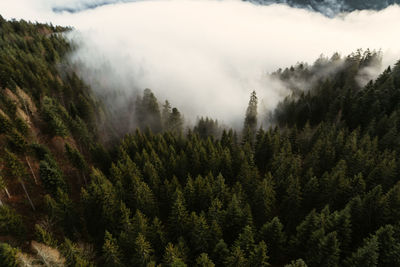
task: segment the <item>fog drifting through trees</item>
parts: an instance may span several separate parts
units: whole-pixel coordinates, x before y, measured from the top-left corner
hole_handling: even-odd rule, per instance
[[[187,119],[194,119],[198,116],[211,116],[233,126],[241,126],[249,95],[252,90],[256,90],[260,100],[259,108],[262,112],[274,109],[277,103],[289,93],[286,87],[268,77],[268,73],[301,61],[312,63],[321,53],[330,56],[335,52],[346,55],[359,48],[382,49],[384,55],[383,68],[399,59],[398,37],[392,34],[400,27],[400,8],[394,5],[380,12],[370,11],[355,12],[330,19],[318,13],[281,5],[262,6],[238,1],[148,1],[110,5],[78,13],[55,13],[50,10],[61,3],[54,1],[33,1],[19,0],[0,4],[6,16],[23,18],[74,26],[75,30],[69,37],[78,44],[78,49],[71,57],[71,61],[79,64],[79,75],[99,93],[108,95],[109,105],[115,107],[123,104],[127,97],[146,88],[151,88],[162,103],[168,97],[172,104],[180,109]],[[109,94],[115,90],[123,91],[123,96],[110,98]],[[368,70],[371,79],[383,69]]]

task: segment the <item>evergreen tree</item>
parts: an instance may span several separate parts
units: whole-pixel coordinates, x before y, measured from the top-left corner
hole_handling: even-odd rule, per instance
[[[249,258],[249,266],[270,266],[270,264],[268,262],[269,257],[267,255],[267,247],[264,241],[262,241],[254,247],[253,251],[251,251]]]
[[[228,257],[230,252],[226,243],[221,239],[215,246],[215,247],[213,251],[213,259],[217,266],[223,266]]]
[[[19,264],[17,256],[18,250],[12,247],[6,243],[0,243],[0,266],[3,267],[15,267],[19,266]]]
[[[379,243],[379,255],[378,266],[400,266],[400,243],[396,236],[394,228],[391,224],[386,226],[382,227],[375,233]]]
[[[289,264],[284,266],[287,267],[307,267],[306,263],[301,259],[297,259],[299,260],[293,261]]]
[[[286,235],[284,231],[284,227],[280,221],[278,217],[274,217],[271,221],[263,225],[260,230],[258,237],[269,244],[268,249],[271,263],[276,263],[280,262],[285,251]]]
[[[366,239],[361,247],[358,248],[346,261],[346,265],[349,266],[359,267],[364,266],[378,266],[379,250],[379,245],[377,237],[374,236],[374,237]]]
[[[150,244],[141,233],[139,233],[136,239],[135,244],[135,250],[134,254],[132,258],[132,264],[135,266],[147,266],[152,262],[153,258],[153,249],[152,249]]]
[[[176,239],[181,236],[185,236],[187,229],[188,226],[189,216],[182,193],[179,190],[175,192],[175,201],[172,207],[171,213],[169,217],[169,221],[170,225],[171,233],[175,239]]]
[[[110,266],[120,267],[124,266],[122,263],[122,255],[119,249],[117,242],[117,240],[113,238],[111,234],[107,231],[106,230],[104,243],[102,248],[103,252],[104,264],[106,266]]]
[[[202,253],[196,260],[196,266],[201,267],[214,267],[215,265],[208,257],[208,255],[206,253]]]
[[[243,129],[243,137],[245,141],[249,141],[252,142],[256,132],[257,124],[257,109],[258,99],[254,90],[251,94],[250,98],[246,112]]]
[[[184,263],[182,254],[173,244],[169,243],[168,244],[165,249],[164,258],[163,256],[163,261],[166,266],[175,267],[179,267],[188,266]]]

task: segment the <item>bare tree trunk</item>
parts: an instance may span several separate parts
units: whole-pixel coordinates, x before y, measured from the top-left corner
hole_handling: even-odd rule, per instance
[[[11,196],[7,188],[5,186],[4,189],[9,199],[11,198]]]
[[[27,116],[30,116],[30,112],[29,114],[28,109],[24,98],[23,100],[24,108]]]
[[[38,182],[35,174],[31,166],[27,156],[25,156],[26,161],[33,176],[35,183],[36,184],[38,184]]]
[[[23,182],[22,179],[19,179],[19,181],[28,199],[33,210],[35,211],[35,207],[29,195]]]

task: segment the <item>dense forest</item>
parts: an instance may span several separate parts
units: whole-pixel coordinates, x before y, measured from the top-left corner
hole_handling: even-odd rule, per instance
[[[114,115],[80,78],[64,58],[75,48],[62,35],[68,28],[21,21],[7,21],[0,18],[0,266],[208,266],[282,266],[293,267],[316,266],[400,266],[400,162],[397,156],[400,151],[400,64],[386,70],[375,80],[364,84],[360,82],[360,72],[380,62],[380,52],[358,51],[344,58],[336,54],[329,58],[322,57],[310,66],[302,63],[273,73],[272,77],[286,84],[293,92],[270,114],[269,129],[259,128],[261,115],[257,113],[258,98],[255,91],[251,93],[247,110],[243,110],[243,130],[225,129],[216,120],[201,117],[193,128],[186,127],[181,113],[168,102],[160,103],[149,88],[133,101],[128,113],[133,114],[135,129],[130,129],[121,137],[121,129],[115,129]]]

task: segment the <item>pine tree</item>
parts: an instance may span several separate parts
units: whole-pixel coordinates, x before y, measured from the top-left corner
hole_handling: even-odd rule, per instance
[[[244,227],[242,231],[239,235],[237,239],[234,243],[234,246],[240,247],[241,249],[245,254],[245,255],[249,255],[252,250],[253,252],[254,246],[254,242],[255,244],[253,231],[251,227],[251,226],[248,225]]]
[[[136,101],[136,119],[139,126],[143,129],[148,127],[156,133],[160,132],[162,130],[162,126],[161,115],[157,99],[153,93],[150,89],[146,88],[143,92],[143,97],[138,97]]]
[[[172,207],[171,213],[169,217],[169,223],[171,231],[171,233],[174,237],[176,239],[181,236],[185,236],[187,229],[189,219],[189,215],[186,206],[184,198],[182,194],[178,189],[175,193],[175,201]]]
[[[249,261],[249,266],[259,266],[266,267],[271,265],[268,262],[269,257],[267,255],[267,246],[264,241],[261,241],[259,244],[255,245],[253,250],[250,252]]]
[[[203,213],[198,216],[197,216],[195,212],[192,212],[190,219],[189,226],[188,224],[189,234],[189,243],[191,248],[191,252],[195,255],[199,255],[201,252],[208,251],[208,245],[211,239],[209,226],[208,225],[205,217]]]
[[[18,181],[21,185],[26,196],[33,210],[35,210],[35,207],[26,188],[23,178],[27,176],[27,174],[26,170],[18,159],[16,155],[6,149],[5,150],[5,156],[6,170],[6,174],[14,179],[18,180]]]
[[[257,109],[258,99],[254,90],[251,94],[250,98],[246,112],[243,129],[243,135],[244,141],[254,142],[253,141],[256,132],[257,124]]]
[[[213,251],[213,257],[212,257],[217,266],[223,266],[228,258],[230,252],[226,243],[221,239],[215,246],[214,250]]]
[[[236,195],[235,193],[232,197],[231,201],[228,206],[226,211],[225,222],[225,227],[224,236],[226,236],[226,240],[230,243],[231,242],[235,239],[237,235],[245,226],[248,218],[246,218],[246,214],[245,214],[243,209],[242,209],[240,201]]]
[[[15,267],[19,266],[19,264],[17,256],[18,250],[10,246],[9,244],[5,243],[0,243],[0,266],[3,267]]]
[[[382,227],[376,232],[376,236],[378,240],[379,244],[379,255],[378,266],[382,266],[386,267],[393,266],[400,266],[400,243],[396,236],[394,228],[392,225],[387,225]]]
[[[172,244],[170,243],[169,242],[165,249],[164,258],[163,256],[163,261],[166,266],[173,267],[180,267],[187,266],[184,262],[182,253]]]
[[[163,106],[162,113],[162,117],[163,129],[166,130],[168,129],[169,125],[169,120],[172,112],[171,107],[171,106],[168,100],[166,100]]]
[[[65,143],[65,148],[67,156],[69,160],[76,169],[80,171],[82,176],[83,176],[85,184],[87,184],[85,174],[88,170],[89,167],[88,166],[84,158],[81,153],[77,150],[71,147],[70,145],[66,144]]]
[[[111,232],[115,232],[115,230],[118,226],[119,214],[121,205],[118,200],[117,194],[113,185],[99,170],[94,169],[89,186],[82,190],[81,196],[84,210],[84,216],[87,227],[88,225],[88,230],[93,236],[99,238],[100,233],[104,233],[106,229]],[[102,240],[98,242],[104,242]]]
[[[44,185],[44,186],[50,194],[55,195],[56,195],[58,188],[59,188],[65,191],[66,189],[66,184],[63,178],[62,173],[54,159],[53,159],[48,155],[46,155],[44,160],[40,161],[40,164],[39,169],[40,177]]]
[[[22,236],[26,235],[26,230],[22,220],[22,217],[13,209],[8,206],[4,205],[0,207],[0,234],[3,235],[13,235],[19,238],[24,237]]]
[[[385,211],[385,217],[387,222],[392,224],[396,224],[398,221],[400,217],[400,182],[399,182],[389,190],[384,197],[387,204],[387,207]]]
[[[103,251],[104,265],[108,267],[113,267],[111,266],[120,267],[124,266],[122,262],[122,255],[120,251],[118,246],[117,241],[107,230],[105,234],[104,243],[102,249]]]
[[[271,263],[277,263],[281,261],[282,255],[286,254],[285,252],[286,235],[284,231],[284,226],[280,221],[278,217],[274,217],[271,221],[263,225],[260,230],[258,237],[264,241],[268,243],[268,247],[270,258]]]
[[[374,237],[366,239],[361,247],[358,248],[345,262],[347,266],[362,267],[368,266],[375,267],[373,266],[378,266],[379,250],[379,245],[378,240],[376,236],[374,236]]]
[[[65,264],[68,266],[93,266],[93,264],[88,260],[87,260],[82,248],[78,246],[70,240],[67,238],[65,238],[65,242],[61,245],[60,250],[61,252],[64,256],[66,260]]]
[[[166,245],[167,239],[165,228],[161,221],[156,217],[155,217],[148,231],[148,235],[150,243],[153,245],[155,254],[160,259]]]
[[[247,266],[248,264],[248,260],[245,256],[245,254],[241,248],[237,246],[233,246],[229,255],[226,259],[225,264],[226,266],[239,267]]]
[[[169,125],[168,129],[175,134],[179,135],[182,132],[183,128],[183,119],[178,109],[174,107],[175,108],[173,108],[168,121],[168,125]]]
[[[287,267],[307,267],[306,263],[301,259],[297,259],[299,260],[293,261],[289,264],[284,266]]]
[[[196,260],[196,265],[194,266],[201,267],[213,267],[216,265],[210,260],[212,259],[209,259],[207,254],[206,253],[202,253]]]
[[[139,233],[136,239],[135,244],[135,248],[134,253],[132,257],[132,262],[133,266],[141,266],[145,267],[153,261],[153,249],[151,248],[151,244],[147,241],[143,234]]]
[[[337,238],[337,234],[336,232],[332,232],[327,235],[322,239],[321,238],[320,242],[318,246],[318,249],[320,253],[319,265],[317,266],[332,267],[339,266],[340,250],[339,245],[340,247],[340,244]],[[311,260],[310,263],[312,262]]]
[[[275,209],[275,203],[276,199],[274,187],[271,176],[270,179],[264,178],[258,185],[255,190],[253,197],[253,203],[254,203],[252,207],[255,215],[256,222],[260,225],[271,218],[273,213]]]

